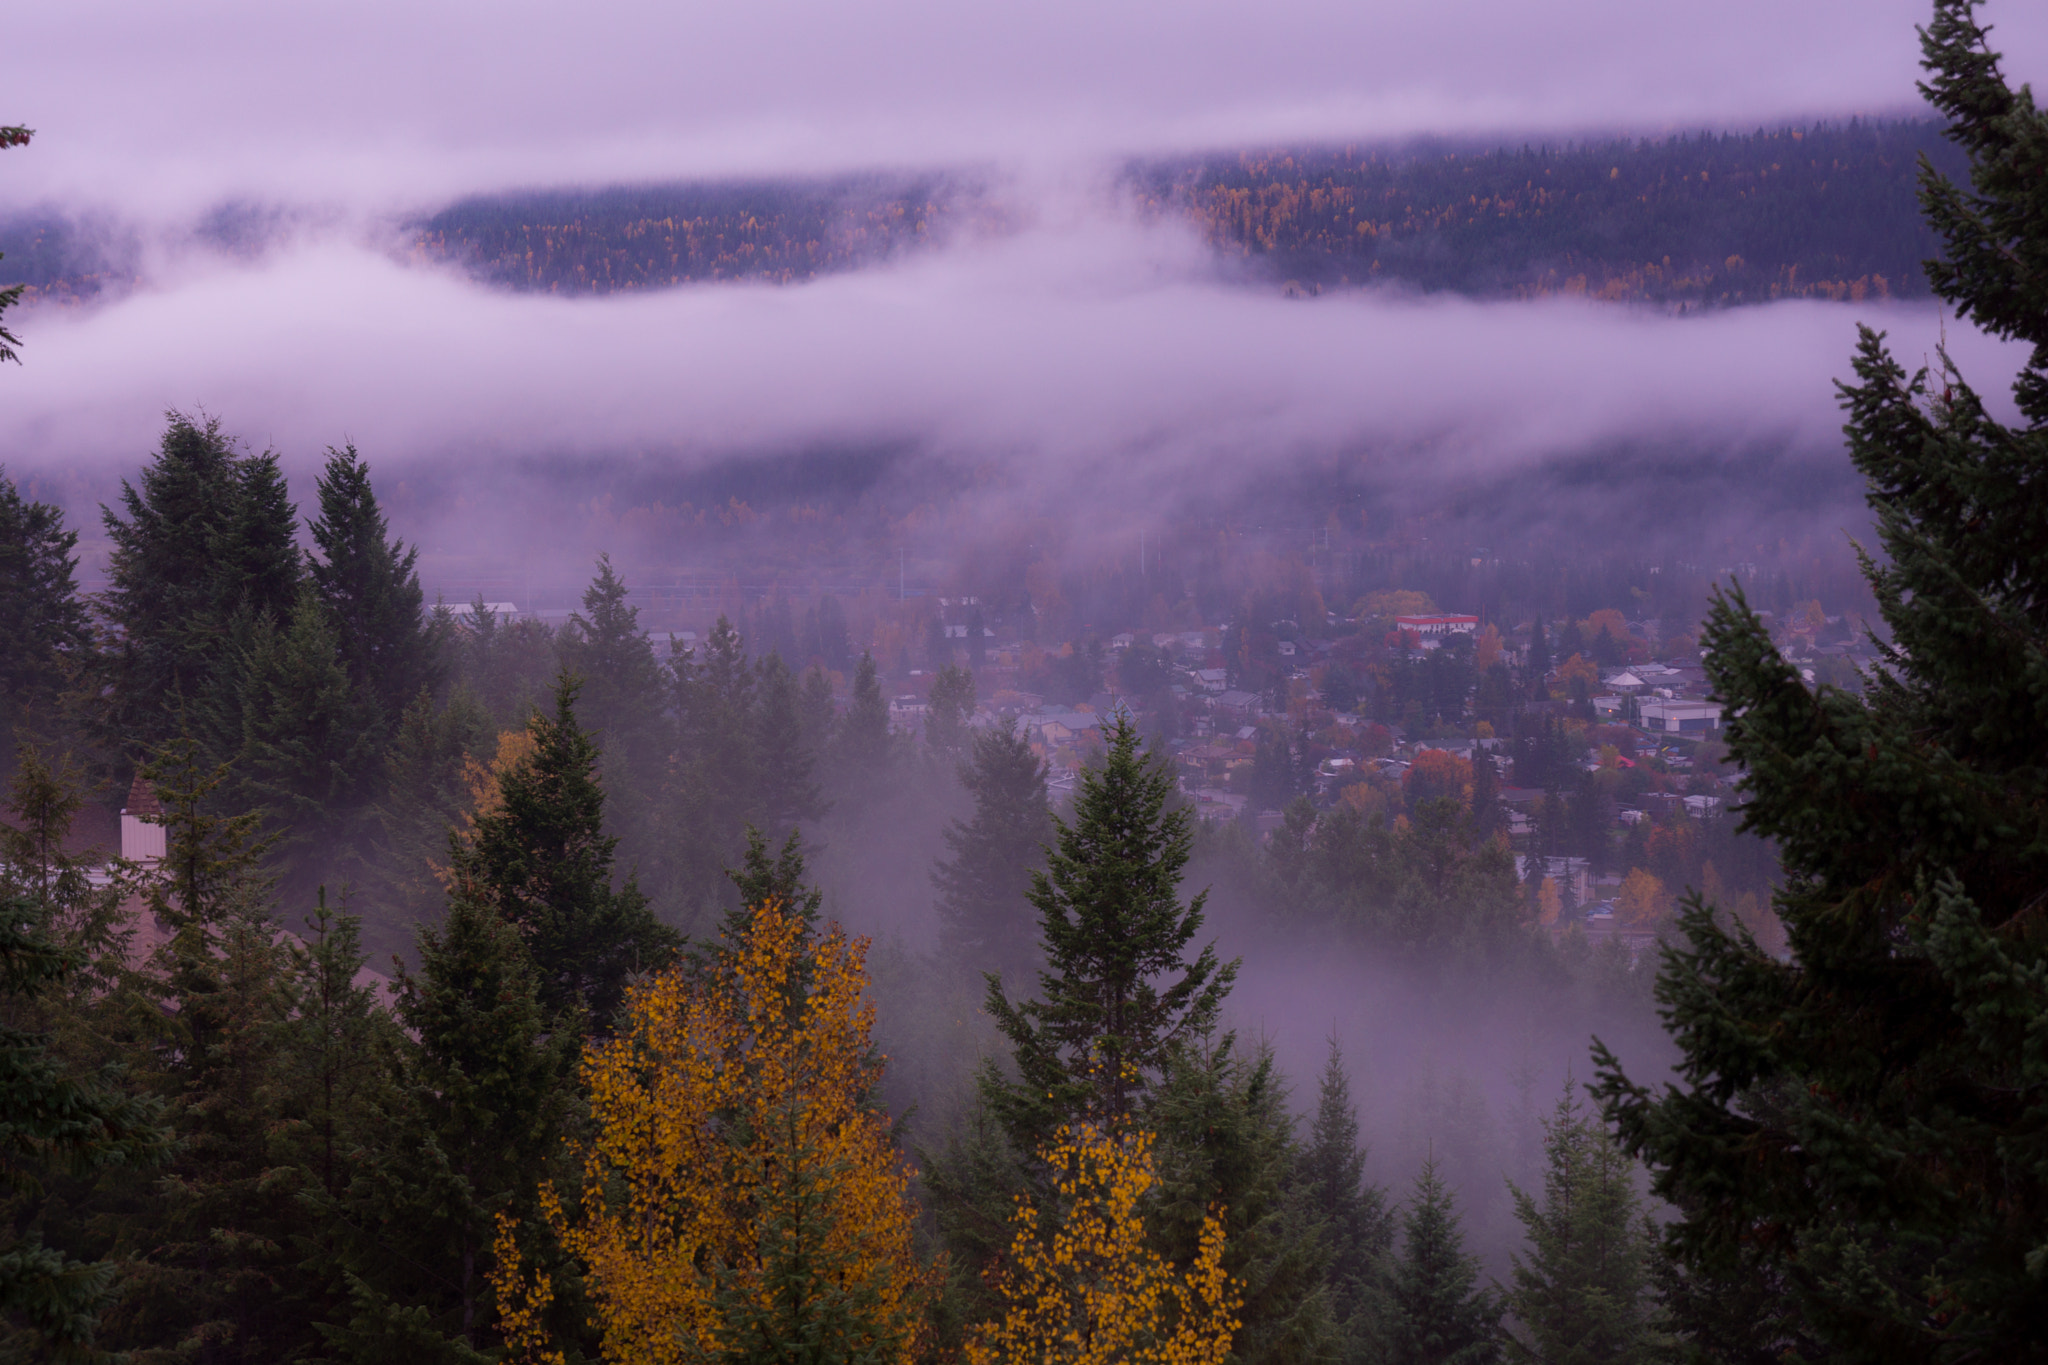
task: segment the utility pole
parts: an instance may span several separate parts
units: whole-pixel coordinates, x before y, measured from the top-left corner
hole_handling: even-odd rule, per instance
[[[899,547],[899,603],[905,601],[907,597],[906,589],[907,585],[905,562],[905,551],[904,547]]]

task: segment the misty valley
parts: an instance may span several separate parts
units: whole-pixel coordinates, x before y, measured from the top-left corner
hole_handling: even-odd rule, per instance
[[[1155,142],[1067,174],[999,161],[559,184],[464,166],[449,190],[367,210],[239,197],[154,216],[59,200],[0,205],[0,851],[0,1358],[4,1361],[1216,1365],[2043,1360],[2048,1350],[2048,117],[2003,63],[1974,0],[1935,0],[1920,37],[1926,108],[1702,133]],[[62,145],[43,123],[0,128],[0,172]]]

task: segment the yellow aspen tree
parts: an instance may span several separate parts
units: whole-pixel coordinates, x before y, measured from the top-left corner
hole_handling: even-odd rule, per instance
[[[771,1360],[783,1363],[908,1360],[933,1278],[914,1258],[910,1170],[890,1145],[888,1119],[868,1102],[882,1070],[870,1043],[874,1007],[866,1000],[865,945],[834,929],[811,939],[802,915],[772,900],[760,906],[704,971],[664,971],[629,990],[617,1036],[587,1045],[583,1067],[595,1134],[577,1147],[584,1173],[582,1205],[570,1209],[552,1187],[541,1190],[543,1212],[562,1247],[581,1264],[604,1360],[644,1365]],[[553,1360],[537,1327],[550,1287],[525,1280],[516,1256],[501,1256],[503,1324],[515,1358]]]
[[[1058,1206],[1045,1221],[1027,1198],[1020,1198],[1012,1220],[1015,1233],[998,1286],[1004,1314],[979,1329],[966,1347],[966,1365],[1221,1365],[1229,1356],[1241,1296],[1222,1264],[1225,1239],[1221,1209],[1212,1207],[1201,1228],[1195,1261],[1184,1271],[1167,1263],[1148,1245],[1140,1205],[1156,1181],[1151,1154],[1152,1134],[1119,1126],[1063,1126],[1040,1155],[1058,1174]]]

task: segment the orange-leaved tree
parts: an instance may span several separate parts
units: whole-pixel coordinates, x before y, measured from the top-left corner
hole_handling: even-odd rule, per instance
[[[966,1347],[967,1365],[1052,1365],[1220,1365],[1228,1358],[1242,1296],[1223,1266],[1225,1235],[1221,1208],[1211,1208],[1201,1227],[1196,1258],[1184,1271],[1170,1265],[1148,1244],[1140,1205],[1156,1181],[1151,1154],[1152,1134],[1120,1124],[1062,1126],[1039,1156],[1057,1172],[1057,1205],[1042,1218],[1029,1199],[1020,1197],[1013,1219],[1014,1238],[1000,1275],[1001,1317],[980,1327]]]
[[[579,1146],[585,1178],[580,1206],[570,1207],[551,1186],[540,1197],[553,1234],[581,1266],[604,1359],[646,1365],[708,1361],[894,1361],[908,1359],[934,1277],[914,1257],[908,1168],[890,1145],[888,1119],[869,1103],[881,1070],[870,1043],[874,1007],[865,1000],[864,944],[834,929],[813,937],[803,913],[773,900],[757,905],[706,966],[664,972],[629,990],[616,1037],[588,1044],[583,1067],[595,1134]],[[525,1278],[510,1225],[501,1228],[503,1327],[515,1359],[561,1361],[542,1327],[553,1288],[545,1277]]]

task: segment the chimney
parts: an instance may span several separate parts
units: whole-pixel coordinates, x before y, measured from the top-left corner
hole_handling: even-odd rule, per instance
[[[154,863],[163,858],[166,852],[166,835],[161,820],[162,808],[151,785],[139,773],[133,781],[126,805],[120,814],[121,856],[127,860],[140,863]]]

